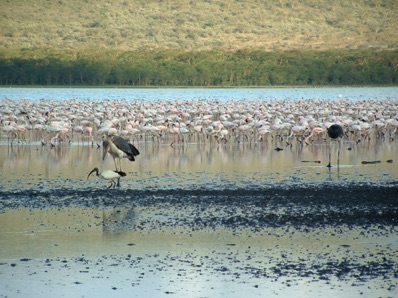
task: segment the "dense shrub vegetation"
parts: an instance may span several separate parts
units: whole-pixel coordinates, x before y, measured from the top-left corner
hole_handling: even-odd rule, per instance
[[[352,50],[341,50],[319,51],[310,50],[275,52],[252,50],[224,51],[220,50],[200,51],[167,50],[163,51],[106,51],[96,52],[92,51],[54,50],[20,50],[2,49],[0,53],[0,85],[83,85],[102,86],[107,85],[130,86],[256,86],[311,85],[392,85],[398,83],[398,51]]]
[[[393,50],[398,48],[398,0],[266,0],[132,0],[1,0],[0,5],[0,47],[15,48],[113,49],[129,51],[141,51],[165,49],[205,50],[221,49],[226,50],[255,49],[268,51],[279,51],[309,49],[317,50],[374,48],[381,50]]]
[[[130,86],[254,86],[297,85],[397,85],[398,13],[398,2],[394,0],[299,0],[295,1],[275,0],[266,1],[258,0],[207,0],[203,1],[183,0],[60,0],[56,1],[40,0],[0,0],[0,85],[44,85],[103,86],[107,85]]]

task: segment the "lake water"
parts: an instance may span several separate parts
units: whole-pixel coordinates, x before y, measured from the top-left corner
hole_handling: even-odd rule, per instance
[[[393,194],[398,188],[398,139],[373,140],[358,144],[351,140],[342,140],[337,166],[338,143],[315,142],[309,145],[297,144],[286,146],[285,142],[270,139],[266,142],[199,143],[194,137],[170,147],[171,139],[162,140],[158,143],[139,138],[134,141],[141,153],[135,162],[122,161],[123,170],[128,173],[118,189],[108,189],[108,182],[92,176],[87,181],[87,174],[94,167],[105,169],[114,167],[112,157],[102,158],[102,149],[89,142],[44,146],[36,139],[10,146],[3,132],[0,141],[0,296],[15,297],[194,297],[355,297],[394,297],[397,293],[396,269],[398,256],[396,223],[383,223],[384,213],[398,210]],[[398,99],[398,87],[381,88],[175,89],[59,88],[0,88],[0,99],[25,99],[35,101],[42,99],[139,100],[285,100],[328,99],[371,100]],[[390,202],[383,204],[385,198],[376,191],[374,197],[362,203],[361,185],[386,190]],[[255,217],[266,218],[269,213],[275,221],[284,216],[288,219],[281,226],[275,227],[265,221],[265,225],[244,225]],[[332,199],[324,201],[324,189],[336,189],[336,199],[343,197],[344,204],[337,206]],[[312,214],[319,226],[310,227],[305,219]],[[355,223],[370,214],[371,223]],[[332,153],[332,168],[326,167],[330,149]],[[301,196],[292,194],[306,188],[311,190]],[[253,202],[250,193],[258,194],[260,200]],[[360,185],[351,192],[350,184]],[[366,165],[362,161],[378,161]]]
[[[366,100],[398,99],[398,87],[360,87],[356,88],[350,87],[336,87],[334,88],[232,88],[228,89],[222,88],[152,88],[148,89],[142,88],[135,89],[123,88],[0,88],[0,99],[14,99],[12,100],[25,99],[33,100],[48,99],[59,100],[70,99],[85,100],[83,99],[112,100],[173,100],[177,99],[188,100],[219,100],[223,101],[232,100],[283,100],[328,99],[333,100],[337,99]]]
[[[340,184],[350,182],[361,182],[372,181],[382,183],[398,180],[397,162],[398,154],[397,141],[390,143],[372,143],[366,146],[357,146],[351,142],[344,142],[340,151],[340,162],[337,168],[337,145],[332,143],[332,168],[327,168],[329,148],[327,144],[288,148],[276,152],[274,144],[234,144],[218,145],[214,143],[201,145],[190,143],[184,146],[169,146],[171,141],[157,146],[138,142],[134,143],[139,149],[141,154],[134,163],[122,159],[122,166],[130,178],[123,179],[122,188],[141,189],[172,189],[176,187],[191,189],[201,189],[244,188],[251,189],[283,183],[292,186],[304,183],[319,183],[328,182]],[[39,143],[27,146],[8,146],[3,143],[0,152],[1,167],[0,186],[4,189],[14,189],[16,184],[19,189],[39,189],[45,186],[49,188],[68,187],[76,189],[90,187],[105,187],[109,183],[93,178],[86,180],[87,174],[95,167],[102,169],[114,169],[114,163],[110,155],[102,161],[102,150],[87,144],[57,147],[43,146]],[[375,164],[362,164],[363,161],[380,161]]]

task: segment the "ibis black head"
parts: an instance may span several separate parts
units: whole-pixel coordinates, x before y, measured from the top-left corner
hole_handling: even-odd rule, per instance
[[[97,177],[99,174],[99,169],[96,167],[88,174],[87,179],[89,179],[90,175],[95,172],[96,172]]]

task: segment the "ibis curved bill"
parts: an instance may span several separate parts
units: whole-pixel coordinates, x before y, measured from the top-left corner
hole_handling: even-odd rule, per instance
[[[113,185],[114,189],[116,185],[119,186],[120,186],[120,178],[126,176],[126,173],[121,171],[105,170],[101,172],[98,171],[100,170],[96,167],[88,174],[87,179],[88,180],[91,174],[95,172],[97,177],[99,177],[103,179],[108,180],[112,183],[110,185],[108,188],[112,187]],[[116,179],[117,181],[117,182],[115,181]]]
[[[135,156],[138,156],[140,153],[136,147],[127,141],[123,138],[119,136],[113,135],[103,135],[103,159],[105,159],[106,154],[109,153],[113,157],[115,164],[116,171],[121,171],[121,158],[126,158],[131,161],[135,161]],[[116,160],[118,160],[118,165],[116,161]]]

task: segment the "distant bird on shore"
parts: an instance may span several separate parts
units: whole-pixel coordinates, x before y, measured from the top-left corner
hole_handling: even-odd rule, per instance
[[[108,188],[111,188],[113,185],[114,189],[116,185],[119,186],[120,186],[120,178],[126,176],[126,173],[121,171],[105,170],[101,172],[98,171],[100,170],[96,167],[88,174],[87,179],[88,180],[91,174],[95,172],[97,177],[99,177],[103,179],[108,180],[112,183],[111,184]],[[115,181],[116,179],[117,181],[117,182]]]
[[[339,159],[340,143],[340,139],[344,136],[344,132],[343,127],[337,124],[332,124],[334,125],[329,126],[327,130],[328,137],[334,140],[338,139],[338,154],[337,163],[339,166]],[[329,164],[326,166],[330,168],[331,166],[331,151],[330,142],[329,145]]]
[[[114,159],[116,171],[122,171],[121,166],[121,158],[127,158],[131,161],[135,161],[135,156],[139,155],[140,153],[136,147],[128,142],[123,138],[119,136],[113,135],[107,135],[103,137],[103,160],[108,152]],[[116,159],[118,159],[118,165]]]

